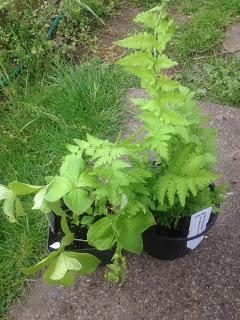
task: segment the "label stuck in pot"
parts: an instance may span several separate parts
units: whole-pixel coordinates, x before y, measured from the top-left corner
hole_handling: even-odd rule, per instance
[[[196,235],[201,233],[205,230],[211,214],[212,208],[213,207],[209,207],[209,208],[203,210],[196,213],[191,216],[188,238],[196,236]],[[191,249],[195,249],[200,243],[203,240],[204,236],[202,236],[195,239],[191,240],[187,242],[187,248]]]

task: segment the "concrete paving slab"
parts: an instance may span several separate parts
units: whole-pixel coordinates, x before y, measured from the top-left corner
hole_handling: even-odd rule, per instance
[[[240,23],[237,23],[227,28],[225,36],[224,44],[223,44],[225,49],[231,53],[233,53],[236,57],[240,57]]]
[[[173,261],[163,261],[152,258],[146,254],[139,256],[128,255],[128,276],[126,286],[121,289],[102,280],[104,269],[99,269],[96,274],[78,280],[74,287],[68,289],[59,287],[49,287],[43,284],[41,280],[35,281],[31,286],[29,297],[21,299],[19,303],[12,306],[9,312],[10,318],[16,320],[146,320],[240,320],[240,314],[240,177],[240,110],[207,103],[200,103],[203,110],[212,114],[211,126],[215,127],[218,131],[219,165],[219,170],[230,183],[230,190],[223,207],[223,211],[219,217],[213,229],[204,240],[198,249],[187,256]],[[144,96],[143,90],[130,89],[128,97],[135,97]],[[131,118],[129,122],[130,126],[136,129],[138,124]]]

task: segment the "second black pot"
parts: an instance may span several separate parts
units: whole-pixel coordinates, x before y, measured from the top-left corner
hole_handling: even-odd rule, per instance
[[[162,229],[157,225],[151,227],[143,233],[143,237],[144,251],[153,257],[164,260],[172,260],[183,256],[193,250],[187,247],[187,242],[191,240],[197,239],[205,234],[211,229],[215,222],[217,218],[217,214],[212,213],[210,217],[205,230],[201,233],[193,237],[188,238],[189,227],[190,223],[190,218],[185,218],[180,221],[180,231],[179,229],[175,236],[173,231],[171,235],[165,235]]]

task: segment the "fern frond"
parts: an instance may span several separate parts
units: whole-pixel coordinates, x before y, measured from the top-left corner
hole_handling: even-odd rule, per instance
[[[155,60],[151,53],[145,52],[134,52],[120,59],[119,59],[117,63],[123,66],[131,67],[134,66],[139,66],[143,67],[152,68],[154,64]]]
[[[121,47],[132,49],[137,49],[148,50],[153,48],[157,48],[158,44],[158,43],[153,34],[151,33],[146,32],[142,32],[134,35],[132,35],[124,39],[117,41],[114,42],[114,44],[116,44]]]
[[[155,12],[157,11],[149,11],[142,12],[136,16],[133,20],[135,23],[139,23],[142,24],[148,28],[154,29],[156,27],[159,20],[159,18],[157,14]]]
[[[167,194],[168,200],[170,205],[173,206],[176,192],[177,192],[177,187],[176,180],[172,179],[167,187]]]
[[[164,175],[166,176],[161,176],[158,181],[158,199],[161,205],[165,204],[164,203],[164,200],[168,186],[172,178],[173,177],[169,174]]]
[[[177,65],[177,62],[175,62],[170,59],[165,55],[163,55],[165,54],[161,55],[158,59],[156,63],[156,68],[157,70],[168,69],[173,67]]]
[[[188,188],[186,179],[185,179],[181,177],[180,177],[176,179],[177,191],[178,196],[182,207],[186,206],[185,205],[185,201],[187,194]]]

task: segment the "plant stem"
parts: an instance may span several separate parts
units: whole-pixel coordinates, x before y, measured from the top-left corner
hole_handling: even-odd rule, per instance
[[[74,238],[74,241],[87,242],[89,242],[87,240],[79,239]]]

